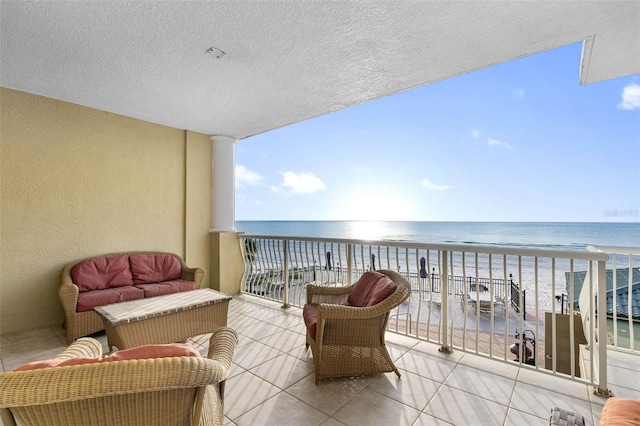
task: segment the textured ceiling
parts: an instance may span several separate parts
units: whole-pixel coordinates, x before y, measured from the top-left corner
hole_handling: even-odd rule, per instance
[[[488,66],[586,39],[582,63],[576,65],[576,85],[640,73],[640,1],[414,1],[305,1],[130,2],[124,1],[51,2],[1,2],[1,60],[0,85],[182,129],[240,139],[350,106]],[[212,46],[227,53],[221,58],[205,53]]]

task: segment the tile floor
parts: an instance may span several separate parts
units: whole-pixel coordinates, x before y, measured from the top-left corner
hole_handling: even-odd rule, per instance
[[[587,386],[513,365],[457,351],[448,355],[440,353],[437,345],[392,333],[386,334],[389,350],[402,374],[401,380],[392,373],[372,376],[322,380],[319,385],[315,385],[311,353],[304,348],[304,329],[300,308],[281,309],[280,304],[244,295],[232,299],[229,312],[229,325],[238,331],[239,341],[226,387],[225,400],[225,425],[324,425],[547,425],[550,408],[557,406],[582,414],[588,425],[596,425],[605,400],[592,394]],[[65,348],[62,327],[48,327],[0,336],[0,359],[3,371],[9,371],[26,362],[53,357]],[[618,396],[640,398],[640,366],[633,370],[628,367],[635,365],[617,355],[611,357],[609,368],[610,389]],[[206,336],[199,336],[190,341],[204,351],[207,343]],[[95,336],[101,341],[105,352],[107,348],[104,332]]]

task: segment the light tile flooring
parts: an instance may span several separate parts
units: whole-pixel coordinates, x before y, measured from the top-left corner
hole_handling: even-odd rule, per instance
[[[597,424],[605,400],[592,394],[587,386],[517,366],[457,351],[450,355],[439,353],[437,345],[392,333],[386,333],[388,348],[403,376],[399,379],[392,373],[372,376],[322,380],[319,385],[315,384],[313,363],[310,351],[305,349],[304,326],[299,308],[282,309],[279,304],[244,295],[234,297],[229,308],[229,325],[239,332],[239,341],[226,387],[225,404],[225,425],[448,425],[547,425],[551,407],[556,406],[582,414],[588,424]],[[0,357],[3,371],[9,371],[26,362],[53,357],[65,348],[62,327],[47,327],[19,333],[0,336]],[[640,372],[629,368],[640,363],[627,361],[619,354],[610,358],[609,375],[610,387],[616,395],[640,399]],[[206,336],[199,336],[191,341],[204,352],[207,341]],[[101,341],[105,352],[107,348],[104,332],[95,336]]]

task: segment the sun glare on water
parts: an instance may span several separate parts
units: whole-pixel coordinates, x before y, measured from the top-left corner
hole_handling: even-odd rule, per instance
[[[387,224],[382,221],[357,221],[350,223],[350,234],[354,239],[369,240],[379,240],[383,238],[387,233]]]
[[[364,240],[381,240],[390,238],[396,232],[389,222],[412,220],[411,215],[411,203],[406,199],[406,195],[400,191],[393,189],[383,191],[379,190],[374,192],[356,193],[345,204],[343,208],[346,217],[342,220],[347,221],[349,228],[345,231],[350,238]]]

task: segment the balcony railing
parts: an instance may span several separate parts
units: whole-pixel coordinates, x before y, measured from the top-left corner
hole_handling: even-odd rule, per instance
[[[586,249],[592,252],[608,253],[610,259],[605,272],[606,288],[607,288],[605,300],[608,323],[608,343],[618,350],[640,354],[640,248],[618,247],[607,247],[603,246],[595,247],[591,246]]]
[[[595,315],[606,310],[606,300],[595,295],[606,293],[606,271],[611,262],[607,253],[615,253],[614,257],[626,252],[630,271],[640,266],[640,249],[569,251],[512,248],[508,247],[412,243],[293,237],[242,235],[245,261],[244,292],[283,303],[284,307],[295,306],[302,307],[306,301],[306,286],[311,283],[333,286],[351,285],[368,269],[390,269],[402,273],[412,285],[411,298],[391,312],[388,330],[439,344],[442,351],[463,350],[508,363],[515,363],[549,374],[559,375],[592,385],[598,393],[608,393],[606,368],[598,369],[598,365],[606,365],[607,345],[596,345],[596,341],[617,345],[617,334],[607,333],[607,316]],[[579,299],[576,284],[579,271],[591,271],[583,293],[593,302],[582,308],[571,302]],[[632,330],[628,351],[637,350],[636,336]],[[602,361],[583,365],[580,361],[582,357]],[[633,312],[632,298],[629,292],[628,312]],[[628,329],[633,330],[634,320],[631,316]]]

